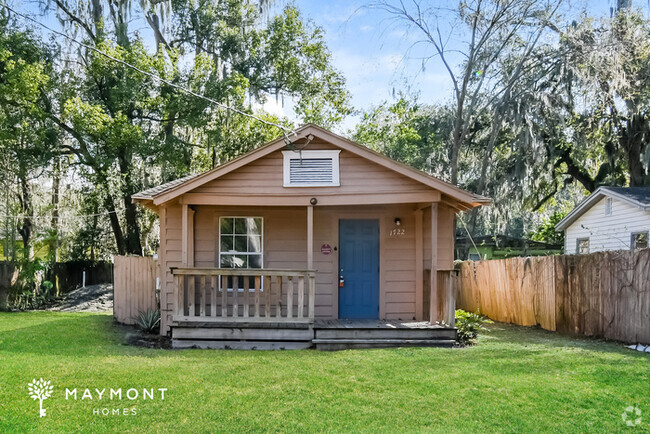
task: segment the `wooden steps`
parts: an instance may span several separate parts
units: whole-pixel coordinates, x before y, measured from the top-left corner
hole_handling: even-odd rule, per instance
[[[394,347],[452,347],[455,342],[453,339],[383,339],[315,339],[312,341],[318,350],[329,351],[333,351],[349,349],[391,348]]]
[[[364,348],[415,347],[450,347],[454,345],[456,337],[456,329],[447,327],[435,326],[423,322],[377,321],[344,321],[329,321],[317,322],[315,326],[315,337],[313,342],[317,349],[325,351]]]
[[[321,320],[311,324],[253,323],[226,323],[176,322],[172,328],[172,348],[242,349],[273,350],[314,348],[327,351],[360,348],[417,347],[450,347],[454,345],[457,332],[455,328],[436,326],[423,322],[337,320]]]

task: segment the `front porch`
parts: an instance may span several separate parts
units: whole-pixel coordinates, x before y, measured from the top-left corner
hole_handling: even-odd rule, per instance
[[[452,346],[456,337],[456,330],[453,326],[431,325],[428,321],[315,319],[315,285],[316,271],[310,270],[244,269],[200,268],[173,268],[172,272],[177,290],[175,313],[172,319],[172,342],[174,348],[253,349],[301,349],[314,347],[321,350],[336,350],[352,348],[372,348],[402,346]]]

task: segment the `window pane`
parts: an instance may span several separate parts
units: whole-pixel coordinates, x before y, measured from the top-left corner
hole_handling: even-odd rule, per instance
[[[220,221],[220,226],[221,226],[220,230],[221,234],[233,234],[234,227],[233,220],[232,218],[221,218]]]
[[[634,243],[633,248],[639,249],[648,247],[648,233],[637,233],[639,234],[634,234]]]
[[[249,255],[248,260],[249,258],[248,268],[262,268],[262,266],[261,255]]]
[[[249,235],[247,239],[248,241],[248,250],[246,251],[253,253],[261,253],[261,236],[255,235]]]
[[[247,252],[247,236],[243,235],[235,235],[235,242],[234,247],[236,252],[240,252],[243,253]]]
[[[222,235],[221,238],[221,252],[230,252],[234,251],[234,237],[231,235]]]
[[[242,218],[235,218],[234,221],[235,234],[245,235],[247,234],[246,225],[246,220],[248,219]]]
[[[262,229],[262,222],[261,218],[247,218],[246,221],[247,232],[246,233],[250,235],[261,235]]]
[[[233,268],[233,260],[234,256],[232,255],[221,255],[220,263],[220,267],[223,268]]]

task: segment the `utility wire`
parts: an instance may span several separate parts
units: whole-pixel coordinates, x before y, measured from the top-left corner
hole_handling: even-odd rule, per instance
[[[265,120],[257,116],[219,102],[213,99],[171,82],[155,74],[143,70],[123,60],[114,57],[96,48],[79,41],[62,32],[57,31],[29,16],[21,13],[17,11],[5,4],[2,4],[3,7],[15,14],[46,29],[54,34],[61,36],[80,46],[93,51],[117,63],[121,64],[138,72],[168,85],[197,98],[202,99],[222,108],[252,119],[267,125],[277,128],[282,132],[285,141],[289,146],[292,142],[287,135],[296,135],[295,131],[273,122]]]

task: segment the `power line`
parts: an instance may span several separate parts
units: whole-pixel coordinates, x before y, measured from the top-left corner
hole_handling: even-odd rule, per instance
[[[62,32],[57,31],[29,16],[21,13],[3,3],[2,6],[16,15],[36,24],[55,34],[63,37],[80,46],[95,52],[117,63],[121,64],[138,72],[195,97],[204,100],[224,109],[252,119],[262,123],[279,129],[282,133],[287,144],[292,144],[287,134],[296,135],[295,131],[273,122],[265,120],[257,116],[219,102],[213,99],[171,82],[155,74],[143,70],[123,60],[114,57],[96,48],[79,41],[68,35]]]

